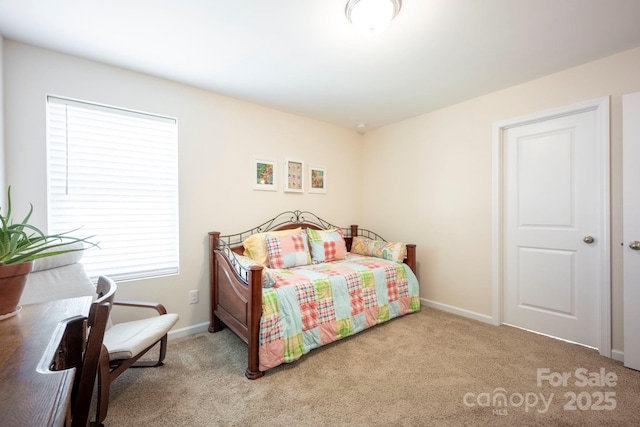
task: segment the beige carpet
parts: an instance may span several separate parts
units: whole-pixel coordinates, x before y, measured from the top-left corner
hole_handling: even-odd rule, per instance
[[[421,312],[400,318],[309,353],[296,363],[283,365],[270,371],[261,379],[249,382],[243,375],[246,365],[246,346],[227,329],[215,334],[204,333],[170,341],[165,367],[146,369],[130,369],[114,382],[106,426],[418,426],[536,425],[557,426],[640,426],[640,372],[624,368],[621,363],[599,356],[596,351],[506,326],[496,327],[424,307]],[[545,369],[552,381],[544,380],[538,385],[538,368]],[[594,385],[582,385],[584,377],[590,378]],[[561,373],[567,373],[566,386],[562,384]],[[601,386],[601,373],[608,385]]]

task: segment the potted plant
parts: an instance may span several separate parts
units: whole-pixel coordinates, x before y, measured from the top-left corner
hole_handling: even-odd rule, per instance
[[[65,247],[78,242],[86,243],[91,246],[98,246],[88,241],[92,236],[85,238],[79,238],[68,235],[78,230],[72,230],[68,232],[58,234],[46,235],[36,227],[28,223],[34,209],[31,203],[29,211],[22,221],[15,223],[12,217],[11,190],[9,185],[7,196],[7,203],[6,214],[0,209],[0,319],[8,318],[19,311],[19,303],[28,275],[32,271],[34,259],[42,258],[85,249],[76,247],[72,248]]]

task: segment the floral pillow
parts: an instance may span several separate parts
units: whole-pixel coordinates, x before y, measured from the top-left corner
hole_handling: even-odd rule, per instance
[[[311,257],[314,264],[338,260],[345,259],[347,251],[343,232],[341,229],[326,230],[315,230],[307,228],[307,234],[311,251]]]
[[[272,235],[267,234],[265,238],[268,260],[270,268],[287,268],[304,265],[308,265],[311,261],[307,241],[306,234],[302,231],[301,233],[285,236]]]
[[[402,243],[385,242],[385,241],[369,239],[361,236],[355,236],[352,241],[351,253],[368,256],[372,256],[400,263],[403,262],[406,255],[406,245]]]

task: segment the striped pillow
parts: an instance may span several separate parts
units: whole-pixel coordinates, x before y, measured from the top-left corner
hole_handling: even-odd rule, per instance
[[[287,236],[276,236],[267,234],[265,238],[268,259],[270,268],[287,268],[304,265],[308,265],[311,261],[307,241],[306,233],[299,233]]]

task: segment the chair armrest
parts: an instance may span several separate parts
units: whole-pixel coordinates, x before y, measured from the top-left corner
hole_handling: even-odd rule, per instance
[[[159,303],[142,301],[120,300],[116,300],[112,303],[115,305],[131,307],[148,308],[155,309],[160,315],[167,314],[167,310],[163,305]]]

